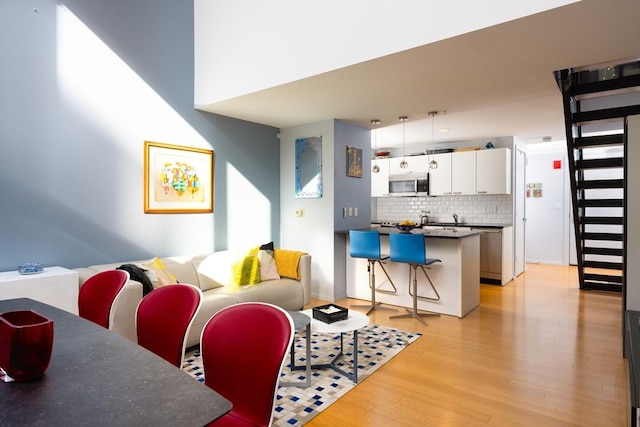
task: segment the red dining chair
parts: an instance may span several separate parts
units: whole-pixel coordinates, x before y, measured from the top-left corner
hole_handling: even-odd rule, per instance
[[[136,313],[136,327],[138,344],[144,347],[178,367],[182,367],[189,330],[202,302],[202,291],[193,285],[185,284],[173,284],[160,287],[147,294],[139,303]]]
[[[213,422],[210,426],[270,426],[273,412],[280,373],[295,330],[291,317],[282,309],[271,304],[250,302],[233,305],[221,310],[212,316],[204,327],[201,337],[201,351],[205,380],[205,384],[232,402],[232,410]]]
[[[79,316],[106,328],[109,328],[111,324],[111,310],[114,302],[123,289],[129,278],[129,273],[123,270],[107,270],[96,274],[85,281],[85,282],[80,288],[78,298],[78,304]]]

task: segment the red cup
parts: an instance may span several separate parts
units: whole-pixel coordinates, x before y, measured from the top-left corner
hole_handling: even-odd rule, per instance
[[[30,381],[43,375],[49,365],[53,343],[53,321],[31,310],[19,310],[0,314],[0,367],[12,378],[16,381]]]

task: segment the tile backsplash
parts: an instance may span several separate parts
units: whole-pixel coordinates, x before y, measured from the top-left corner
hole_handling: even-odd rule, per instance
[[[513,217],[513,195],[462,195],[460,196],[416,197],[384,197],[372,199],[372,222],[389,221],[398,222],[406,219],[418,222],[423,211],[430,211],[430,222],[453,222],[452,214],[457,214],[460,222],[479,225],[483,224],[490,225],[512,225]]]

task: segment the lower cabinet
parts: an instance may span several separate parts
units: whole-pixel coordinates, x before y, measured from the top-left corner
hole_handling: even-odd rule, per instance
[[[481,232],[480,237],[480,273],[481,283],[503,285],[513,279],[513,227],[493,228],[473,227],[472,230]]]

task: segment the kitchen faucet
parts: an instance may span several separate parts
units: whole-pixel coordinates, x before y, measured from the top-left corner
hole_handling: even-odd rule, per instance
[[[456,226],[457,224],[458,226],[458,215],[455,213],[453,213],[452,216],[454,220]]]

